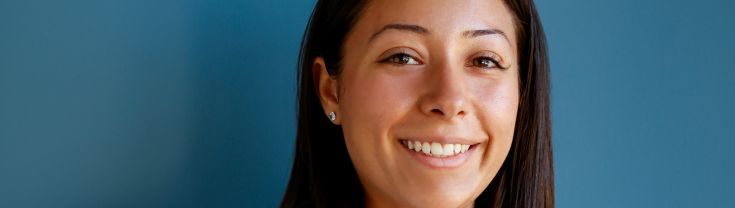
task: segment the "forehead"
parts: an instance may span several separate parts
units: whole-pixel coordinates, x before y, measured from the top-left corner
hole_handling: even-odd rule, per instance
[[[372,0],[364,8],[359,19],[353,27],[348,37],[348,42],[351,40],[366,43],[372,34],[387,24],[401,23],[419,25],[444,38],[451,38],[461,35],[461,31],[492,28],[500,30],[507,34],[511,45],[515,46],[515,31],[513,14],[501,0],[399,0]]]

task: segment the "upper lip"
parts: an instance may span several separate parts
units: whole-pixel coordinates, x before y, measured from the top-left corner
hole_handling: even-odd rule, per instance
[[[399,137],[399,139],[403,140],[425,142],[436,142],[446,144],[465,144],[472,145],[477,144],[482,142],[482,140],[474,138],[472,139],[468,137],[462,137],[440,136],[410,136],[408,137]]]

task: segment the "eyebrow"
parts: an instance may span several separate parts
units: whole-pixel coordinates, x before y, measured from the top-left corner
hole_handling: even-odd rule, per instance
[[[388,24],[384,26],[380,29],[380,30],[372,34],[370,41],[374,40],[376,37],[387,30],[391,30],[392,29],[412,32],[424,35],[427,35],[431,33],[425,28],[417,25],[407,24]]]
[[[423,27],[418,25],[408,24],[387,24],[379,30],[371,35],[369,42],[371,42],[381,34],[388,30],[395,30],[406,31],[415,33],[423,35],[429,35],[431,34],[429,30]],[[506,41],[510,42],[509,38],[506,35],[502,30],[492,28],[492,29],[469,30],[462,32],[462,37],[469,38],[473,38],[481,36],[490,35],[499,35],[503,37]]]
[[[486,35],[499,35],[506,39],[508,42],[509,40],[505,33],[502,31],[498,29],[482,29],[480,30],[474,30],[464,31],[462,34],[463,37],[468,38],[473,38]]]

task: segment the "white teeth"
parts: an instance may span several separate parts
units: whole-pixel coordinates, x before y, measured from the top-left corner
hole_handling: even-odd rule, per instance
[[[454,155],[454,145],[452,144],[445,144],[443,147],[443,155],[445,156],[449,156]]]
[[[432,155],[441,156],[443,153],[443,149],[441,144],[436,142],[432,142],[434,143],[431,143],[431,153]]]
[[[462,153],[467,152],[471,145],[465,144],[443,144],[436,142],[428,143],[430,142],[425,142],[402,140],[402,144],[406,146],[408,149],[413,150],[417,152],[422,152],[428,156],[437,157],[447,157]]]
[[[432,155],[430,154],[431,152],[431,147],[429,143],[428,142],[424,142],[424,144],[423,142],[421,146],[422,148],[422,152],[428,155]]]

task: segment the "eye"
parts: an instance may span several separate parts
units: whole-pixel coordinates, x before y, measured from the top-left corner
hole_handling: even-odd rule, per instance
[[[388,57],[381,61],[381,62],[394,64],[403,65],[418,65],[422,63],[412,56],[405,53],[398,53]]]
[[[466,67],[478,68],[483,71],[500,70],[504,70],[509,68],[511,66],[504,66],[502,58],[497,54],[493,52],[489,51],[482,51],[471,57],[466,63]]]
[[[473,66],[485,69],[501,68],[497,60],[494,59],[490,57],[484,56],[480,57],[477,57],[472,59],[471,64]]]

